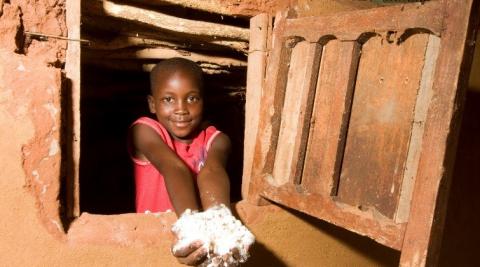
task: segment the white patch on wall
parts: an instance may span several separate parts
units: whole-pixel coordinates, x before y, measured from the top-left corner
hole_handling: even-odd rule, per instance
[[[57,154],[59,152],[59,148],[58,141],[55,139],[54,138],[50,144],[49,151],[49,156],[53,156]]]
[[[39,181],[40,177],[38,171],[37,170],[33,170],[32,172],[32,176],[33,176],[35,181]]]
[[[47,185],[43,185],[42,188],[41,194],[44,195],[46,193],[48,186]]]
[[[46,103],[48,104],[44,104],[43,107],[48,110],[53,120],[54,118],[54,121],[57,113],[58,113],[58,109],[51,103]]]
[[[23,72],[26,70],[26,69],[22,62],[20,60],[18,67],[17,65],[17,70]]]
[[[62,226],[61,227],[60,223],[55,220],[51,219],[50,221],[61,231],[63,231]]]

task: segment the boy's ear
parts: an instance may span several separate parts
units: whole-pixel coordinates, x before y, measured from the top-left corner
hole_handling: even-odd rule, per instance
[[[148,95],[148,97],[147,98],[150,112],[154,114],[156,113],[155,108],[155,103],[154,99],[152,95]]]

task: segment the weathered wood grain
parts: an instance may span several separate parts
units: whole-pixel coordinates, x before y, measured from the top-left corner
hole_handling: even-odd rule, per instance
[[[321,53],[321,46],[316,43],[300,42],[295,45],[291,54],[287,83],[279,133],[277,149],[275,156],[272,184],[281,185],[290,181],[292,183],[300,179],[301,174],[303,167],[304,157],[308,135],[310,118],[313,107],[315,90]]]
[[[412,205],[406,230],[400,262],[400,266],[437,266],[446,208],[445,204],[447,199],[453,166],[460,119],[459,114],[462,110],[463,96],[466,89],[467,81],[473,53],[473,29],[478,27],[478,15],[480,11],[480,2],[473,0],[450,0],[443,1],[445,22],[434,76],[432,100],[428,110],[418,168],[412,200]]]
[[[318,78],[315,99],[314,110],[310,122],[311,124],[302,180],[302,187],[308,192],[326,196],[330,196],[338,177],[340,166],[343,156],[343,151],[346,132],[350,113],[351,101],[360,51],[360,45],[356,42],[341,42],[337,40],[331,40],[324,47]]]
[[[258,126],[255,144],[253,161],[251,175],[251,181],[249,187],[249,195],[247,201],[258,204],[261,200],[257,192],[262,188],[258,185],[263,177],[263,173],[272,173],[281,117],[281,110],[283,106],[285,88],[291,51],[285,45],[285,39],[280,35],[282,34],[287,13],[278,13],[275,19],[275,23],[271,41],[271,50],[267,62],[267,68],[265,82],[260,101],[260,109]]]
[[[425,52],[428,34],[418,34],[412,36],[400,45],[389,43],[380,37],[373,37],[362,46],[362,55],[360,59],[343,161],[338,188],[337,200],[360,208],[371,206],[387,217],[393,218],[397,207],[399,190],[406,160],[413,119],[413,113],[425,58]]]
[[[248,59],[247,78],[246,87],[247,85],[245,111],[245,120],[244,159],[243,166],[242,189],[242,196],[244,199],[248,198],[248,192],[252,174],[252,167],[254,155],[254,150],[259,121],[261,95],[264,89],[264,81],[266,68],[267,52],[267,42],[269,30],[271,27],[271,17],[266,14],[261,14],[254,17],[250,20],[250,45]]]
[[[81,85],[81,55],[80,42],[68,42],[67,47],[65,63],[65,74],[69,84],[64,89],[62,96],[64,103],[68,103],[72,105],[61,112],[65,112],[64,118],[66,118],[65,124],[65,150],[62,154],[62,160],[67,164],[65,181],[64,185],[66,194],[66,213],[67,219],[72,219],[80,215],[79,181],[80,151],[80,107]],[[81,11],[80,1],[74,0],[66,0],[66,22],[68,30],[68,37],[72,39],[80,39]]]
[[[397,250],[401,248],[405,224],[398,224],[394,223],[389,219],[372,209],[363,211],[350,206],[335,202],[328,196],[324,196],[317,194],[298,194],[297,187],[293,184],[286,184],[282,186],[273,186],[266,181],[272,178],[264,177],[263,182],[258,185],[262,188],[260,195],[270,200],[295,209],[324,220],[341,227],[362,235],[368,236],[379,243]]]
[[[458,108],[463,92],[458,86],[468,72],[470,58],[463,58],[472,49],[466,49],[466,39],[471,37],[470,19],[472,7],[478,13],[478,1],[442,0],[341,13],[329,16],[295,19],[279,18],[274,27],[270,53],[268,57],[265,86],[260,101],[260,111],[248,198],[257,205],[264,198],[304,212],[373,239],[382,244],[402,251],[400,266],[435,266],[445,208],[443,204],[447,196],[453,153],[455,148]],[[305,88],[300,86],[295,94],[288,82],[295,74],[291,68],[305,71],[305,66],[299,64],[296,59],[301,53],[295,50],[291,53],[290,41],[302,47],[302,42],[318,43],[324,47],[321,60],[311,121],[307,123],[303,98],[291,99],[296,96],[306,96]],[[301,180],[292,172],[301,160],[302,153],[295,150],[303,130],[308,129],[308,142]],[[302,84],[298,78],[293,78],[293,83]]]
[[[382,33],[390,31],[395,31],[400,33],[408,29],[415,28],[424,29],[428,30],[437,35],[441,34],[443,17],[438,15],[442,13],[442,3],[439,1],[430,1],[425,3],[415,3],[355,11],[344,12],[320,17],[312,17],[293,19],[287,20],[284,36],[302,36],[308,41],[315,42],[325,35],[334,35],[337,39],[344,40],[357,40],[360,35],[366,32],[371,32]],[[308,27],[303,26],[308,24]]]
[[[416,174],[417,174],[419,158],[421,150],[421,146],[423,139],[424,129],[427,112],[433,93],[433,77],[437,59],[440,42],[440,38],[430,34],[425,57],[425,63],[422,73],[422,77],[418,94],[416,101],[414,115],[414,119],[412,127],[412,131],[410,139],[404,174],[401,185],[397,211],[395,215],[395,221],[399,223],[407,222],[410,209]]]

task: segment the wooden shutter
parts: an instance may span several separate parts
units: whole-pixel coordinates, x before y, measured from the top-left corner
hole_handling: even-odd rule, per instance
[[[254,99],[247,99],[247,114],[256,114],[248,108],[258,108],[258,122],[251,126],[247,115],[247,130],[256,134],[255,144],[246,152],[248,177],[247,199],[256,203],[265,199],[296,209],[373,239],[382,244],[402,251],[401,265],[425,265],[427,261],[434,260],[431,234],[435,219],[441,221],[441,206],[436,207],[446,196],[448,185],[451,157],[455,145],[458,104],[462,101],[463,73],[468,73],[469,58],[464,56],[472,51],[469,39],[473,40],[470,17],[472,9],[478,10],[476,1],[452,0],[407,4],[341,13],[320,17],[290,18],[286,11],[276,16],[268,51],[264,83]],[[254,18],[252,28],[263,23]]]

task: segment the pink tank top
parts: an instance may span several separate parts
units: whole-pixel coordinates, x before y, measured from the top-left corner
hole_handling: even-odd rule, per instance
[[[174,210],[168,194],[162,174],[148,161],[141,160],[133,156],[133,147],[129,146],[130,155],[134,163],[134,171],[136,191],[136,212],[143,213],[147,211],[154,212],[161,212],[169,210]],[[210,126],[198,134],[193,140],[191,144],[186,144],[173,139],[163,125],[157,121],[147,117],[141,117],[135,121],[132,125],[139,124],[143,124],[152,128],[162,139],[185,163],[188,166],[195,178],[198,173],[205,163],[208,151],[214,138],[220,133],[214,126]]]

